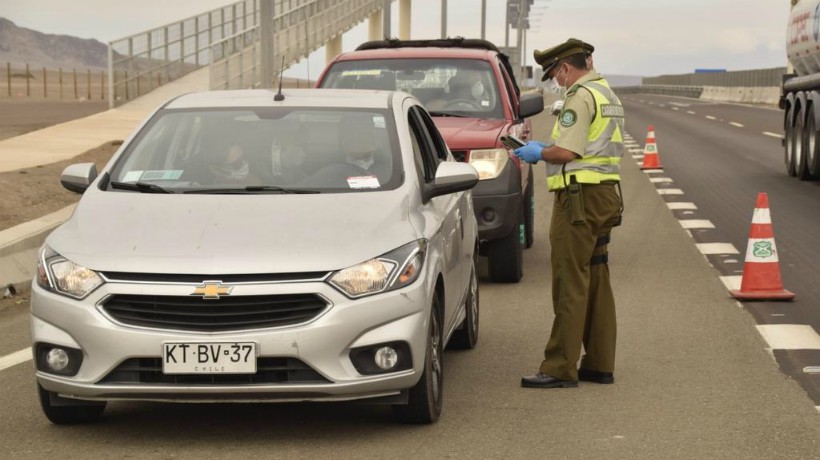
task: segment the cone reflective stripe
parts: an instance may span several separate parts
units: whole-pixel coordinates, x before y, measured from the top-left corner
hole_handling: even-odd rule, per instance
[[[735,298],[742,300],[792,300],[796,295],[783,288],[779,265],[779,259],[775,241],[768,201],[767,193],[759,193],[750,231],[740,289],[730,291]]]
[[[643,160],[640,170],[655,169],[663,169],[659,159],[658,149],[655,138],[654,126],[650,125],[648,128],[646,142],[643,153]]]

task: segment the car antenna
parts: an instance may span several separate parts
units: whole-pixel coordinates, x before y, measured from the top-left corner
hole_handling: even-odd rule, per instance
[[[282,101],[286,98],[285,97],[282,92],[282,83],[284,67],[284,62],[285,58],[283,54],[282,59],[282,65],[280,70],[279,85],[278,91],[276,95],[274,97],[274,101]]]

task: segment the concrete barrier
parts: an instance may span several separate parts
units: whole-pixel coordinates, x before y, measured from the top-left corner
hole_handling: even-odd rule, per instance
[[[729,102],[753,104],[777,105],[780,97],[781,91],[780,87],[738,87],[704,86],[699,87],[668,85],[643,85],[631,87],[616,87],[612,89],[618,94],[656,94],[686,97],[718,102]]]

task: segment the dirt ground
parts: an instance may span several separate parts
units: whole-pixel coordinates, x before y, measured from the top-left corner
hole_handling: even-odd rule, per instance
[[[108,109],[108,101],[69,101],[29,99],[25,98],[11,99],[0,98],[0,140],[16,136],[56,124],[91,115]]]

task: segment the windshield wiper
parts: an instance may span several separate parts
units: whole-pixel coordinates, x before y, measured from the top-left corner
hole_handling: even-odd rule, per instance
[[[188,190],[183,193],[198,194],[245,194],[263,192],[268,192],[290,194],[317,194],[321,192],[315,190],[286,188],[277,186],[267,185],[253,185],[242,188],[211,188],[191,190]]]
[[[144,182],[138,182],[133,183],[129,182],[111,182],[110,186],[115,189],[119,189],[135,191],[143,193],[162,193],[166,194],[173,193],[177,193],[155,184]]]
[[[428,113],[432,116],[453,117],[465,118],[469,118],[470,116],[462,114],[450,112],[436,111],[429,111]]]

